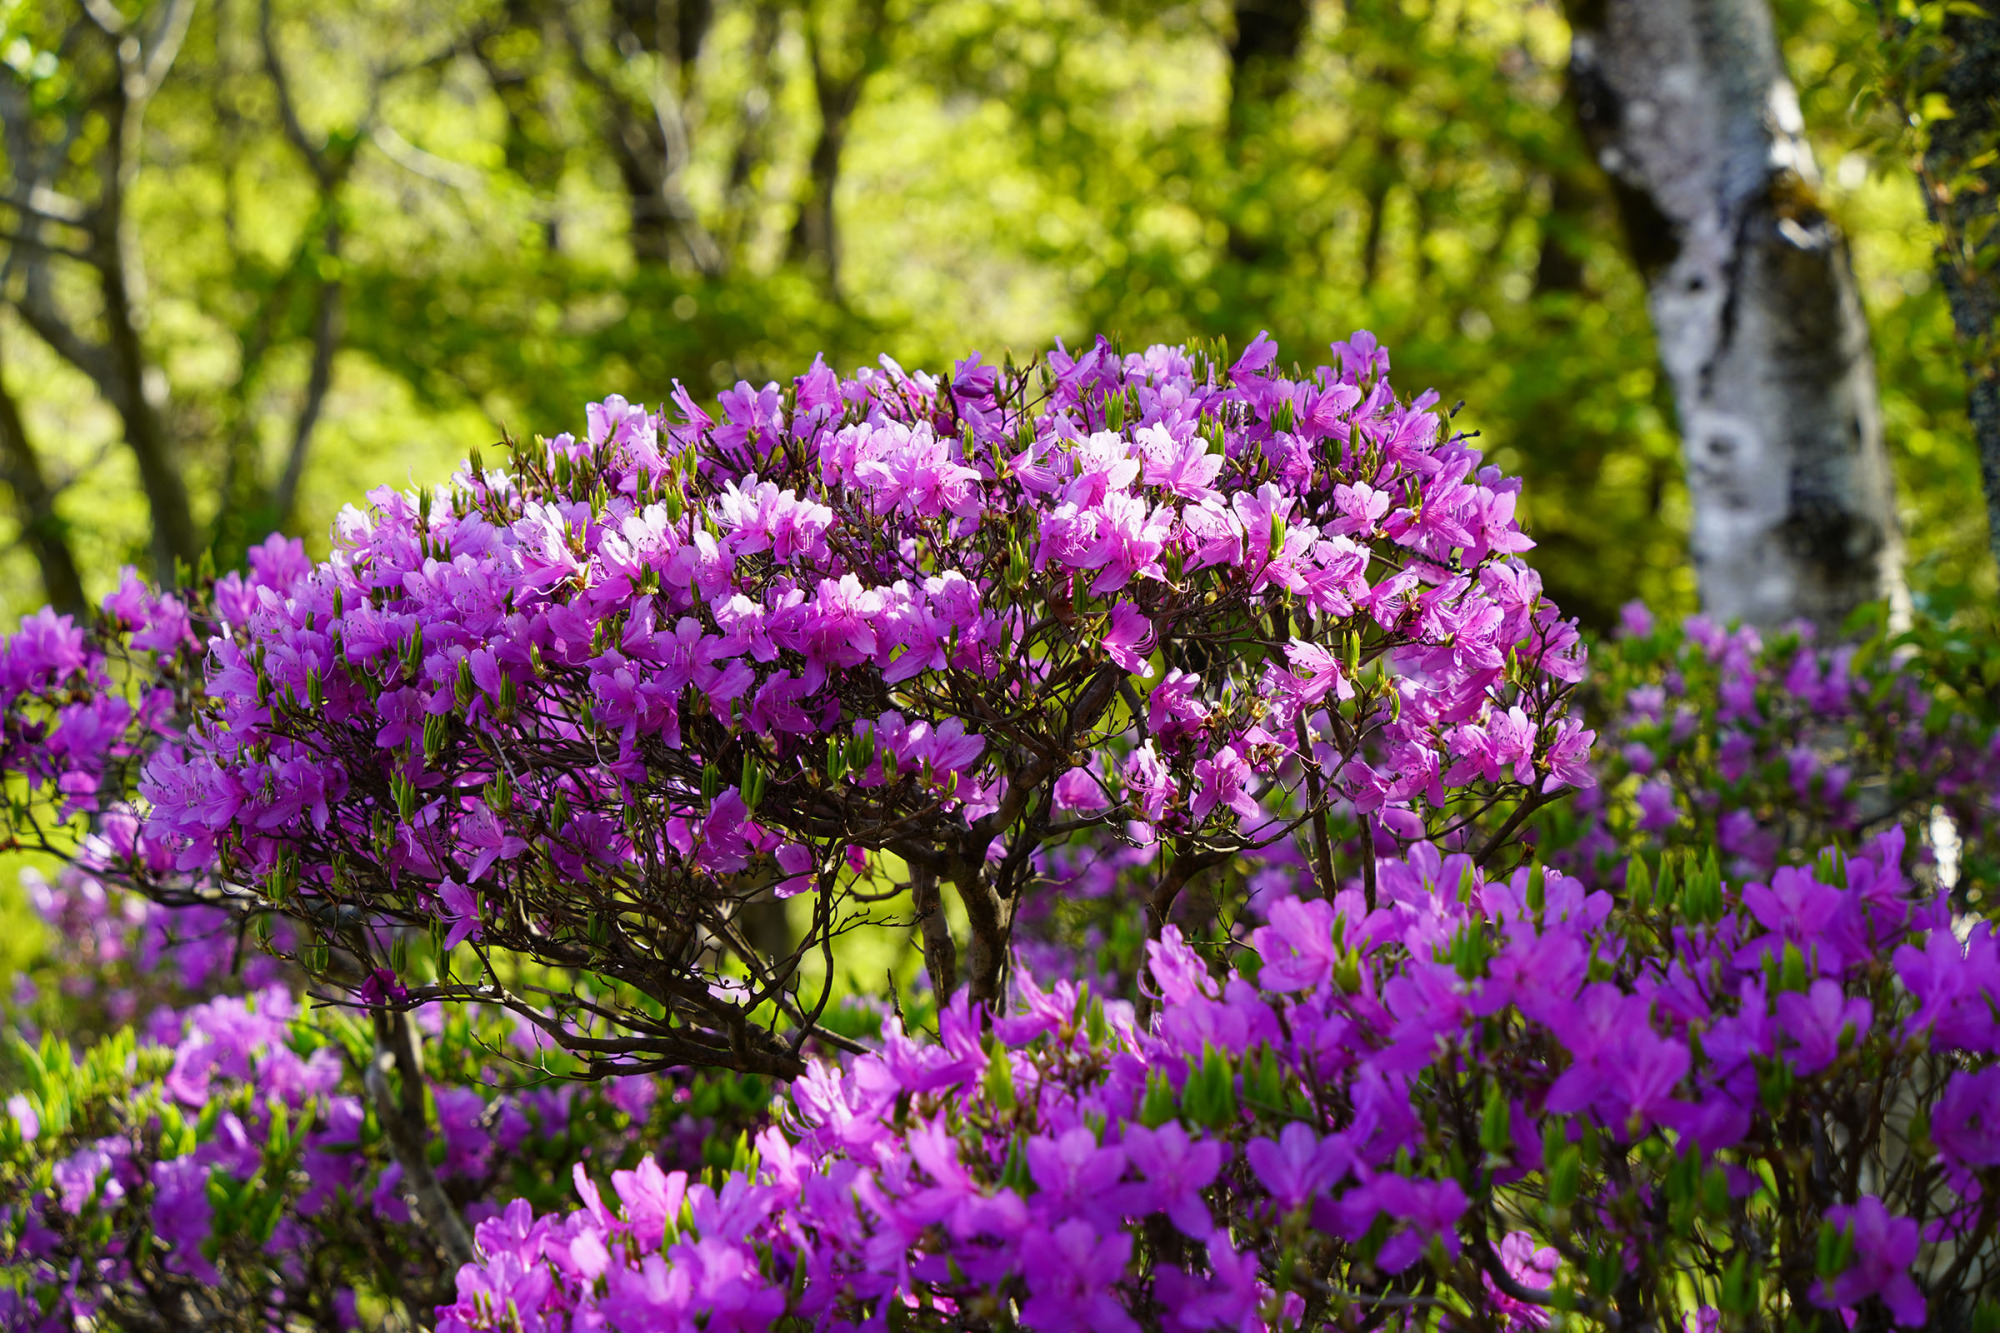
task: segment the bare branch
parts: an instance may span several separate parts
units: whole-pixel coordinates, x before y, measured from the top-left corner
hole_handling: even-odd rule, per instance
[[[106,0],[81,0],[82,11],[92,24],[115,42],[128,34],[129,26],[113,4]]]
[[[284,525],[293,512],[313,436],[329,388],[342,325],[344,285],[338,276],[322,281],[317,295],[313,329],[313,355],[304,397],[285,464],[274,498],[276,521]],[[341,230],[336,220],[327,225],[324,253],[337,260],[340,248]]]
[[[315,145],[303,126],[283,63],[278,51],[273,26],[273,0],[260,0],[258,15],[259,40],[266,70],[273,87],[286,139],[300,155],[324,189],[332,183],[333,168],[322,145]]]
[[[194,8],[194,0],[170,0],[152,42],[152,49],[145,54],[139,76],[140,87],[127,93],[136,98],[148,98],[158,89],[177,58],[189,28]]]
[[[23,294],[12,302],[29,328],[64,359],[84,373],[116,406],[123,391],[108,347],[85,338],[55,305],[46,271],[47,247],[33,246],[41,257],[22,256],[26,277]]]
[[[825,1029],[810,1020],[771,974],[762,955],[743,935],[733,922],[721,919],[713,925],[717,932],[749,969],[761,990],[801,1031],[801,1038],[812,1037],[849,1054],[867,1054],[870,1048],[851,1039]],[[788,970],[795,964],[785,963]]]
[[[90,211],[83,203],[40,182],[35,182],[29,189],[25,197],[18,193],[10,193],[5,200],[6,204],[43,221],[64,225],[87,226],[90,220]]]
[[[422,178],[462,193],[475,194],[484,193],[486,182],[484,175],[475,169],[433,154],[413,144],[384,121],[378,121],[372,129],[371,140],[394,164]]]
[[[0,241],[47,255],[88,263],[94,258],[89,252],[68,247],[46,241],[32,234],[0,228]]]

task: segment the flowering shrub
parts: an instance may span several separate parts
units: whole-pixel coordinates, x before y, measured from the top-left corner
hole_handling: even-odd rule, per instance
[[[1481,857],[1500,855],[1531,808],[1587,777],[1588,734],[1562,708],[1585,663],[1576,630],[1541,598],[1507,483],[1433,412],[1434,394],[1403,404],[1387,385],[1387,355],[1359,333],[1315,372],[1279,373],[1267,338],[1229,366],[1171,347],[1120,357],[1106,343],[1023,370],[963,361],[947,380],[884,366],[843,380],[819,364],[788,386],[725,393],[718,420],[677,391],[670,416],[611,399],[590,409],[586,435],[511,446],[502,471],[474,462],[435,493],[378,492],[338,522],[332,558],[316,565],[278,538],[253,553],[250,573],[168,595],[129,578],[88,632],[48,613],[30,620],[0,656],[5,762],[40,798],[9,811],[13,843],[59,851],[78,812],[112,813],[93,871],[169,903],[224,896],[244,911],[288,915],[306,933],[294,961],[373,1006],[465,999],[510,1007],[604,1070],[704,1063],[792,1076],[828,996],[799,993],[801,960],[871,913],[887,853],[901,868],[936,989],[995,1003],[1033,852],[1049,841],[1137,820],[1171,859],[1147,906],[1156,930],[1189,880],[1261,840],[1306,827],[1322,882],[1334,879],[1326,817],[1336,805],[1399,837],[1481,838]],[[751,940],[746,905],[810,893],[810,926],[787,952]],[[501,951],[588,980],[531,992],[508,984]],[[436,936],[435,974],[403,976],[392,943],[413,928]],[[963,962],[942,914],[947,887],[968,921]]]
[[[1569,709],[1585,653],[1523,562],[1512,489],[1420,399],[1397,400],[1374,340],[1358,334],[1315,372],[1282,372],[1264,339],[1235,361],[1180,349],[1057,351],[1038,366],[806,376],[657,415],[613,398],[590,409],[585,437],[510,445],[503,466],[344,514],[324,563],[275,538],[238,574],[165,593],[129,578],[88,627],[43,613],[0,649],[8,846],[62,854],[70,868],[33,895],[89,984],[47,976],[32,1015],[51,1027],[139,1022],[76,1056],[54,1035],[21,1049],[0,1135],[0,1328],[434,1326],[449,1333],[798,1329],[1759,1328],[2000,1327],[2000,945],[1989,922],[1959,916],[1909,833],[1959,829],[1962,905],[1986,875],[1992,729],[1920,653],[1635,625],[1591,686],[1618,738],[1607,755]],[[899,930],[920,949],[930,994],[833,1007],[842,936],[862,925]],[[759,1074],[792,1080],[772,1117]]]
[[[1671,848],[1702,854],[1712,847],[1742,875],[1762,875],[1835,839],[1847,847],[1891,825],[1906,830],[1910,849],[1932,861],[1934,833],[1946,837],[1964,901],[1978,904],[2000,866],[1995,791],[2000,788],[2000,735],[1976,698],[1940,678],[1937,657],[1951,646],[1941,627],[1922,621],[1913,632],[1893,636],[1881,629],[1851,641],[1820,645],[1805,628],[1766,640],[1749,627],[1726,631],[1700,615],[1679,627],[1659,625],[1636,604],[1625,611],[1624,633],[1599,653],[1593,703],[1608,738],[1598,749],[1599,786],[1541,819],[1544,850],[1587,880],[1620,875],[1628,856]]]
[[[278,955],[296,952],[295,935],[287,923],[255,922],[271,936],[261,943],[243,916],[222,906],[165,907],[102,881],[74,863],[63,866],[53,879],[31,866],[20,874],[28,904],[51,938],[47,956],[16,978],[11,1017],[31,1041],[44,1023],[57,1030],[107,1031],[145,1020],[159,1008],[179,1009],[227,993],[243,994],[277,986],[289,989],[297,978]],[[87,835],[85,861],[101,858],[101,838]]]
[[[477,1028],[470,1014],[421,1013],[417,1026],[430,1031],[428,1076],[413,1083],[363,1024],[338,1013],[303,1014],[288,990],[276,987],[153,1015],[142,1040],[127,1028],[78,1057],[52,1036],[13,1053],[27,1078],[0,1121],[0,1330],[58,1330],[79,1326],[266,1329],[297,1324],[349,1328],[395,1313],[424,1326],[471,1246],[440,1231],[494,1215],[509,1201],[549,1208],[577,1162],[614,1166],[656,1156],[697,1171],[737,1160],[728,1145],[762,1117],[759,1080],[635,1078],[497,1086],[491,1051],[505,1039]],[[411,1107],[439,1129],[428,1151],[408,1152],[398,1117]]]
[[[1160,1010],[1150,1028],[1067,980],[1044,992],[1024,980],[1009,1013],[985,1027],[960,997],[929,1042],[888,1031],[881,1050],[842,1067],[819,1064],[794,1086],[790,1120],[758,1137],[759,1162],[715,1189],[647,1164],[612,1178],[612,1197],[580,1172],[581,1208],[551,1217],[519,1205],[479,1228],[480,1262],[463,1270],[441,1331],[681,1327],[704,1315],[707,1329],[1024,1326],[1038,1331],[1409,1326],[1543,1327],[1558,1309],[1602,1327],[1811,1327],[1833,1314],[1847,1327],[1964,1327],[2000,1314],[1994,1235],[2000,1172],[2000,941],[1983,921],[1961,941],[1944,902],[1903,878],[1893,833],[1865,852],[1738,887],[1699,877],[1644,886],[1624,908],[1559,873],[1519,870],[1502,882],[1422,846],[1380,867],[1376,909],[1356,894],[1277,901],[1242,967],[1219,975],[1170,928],[1148,950]]]

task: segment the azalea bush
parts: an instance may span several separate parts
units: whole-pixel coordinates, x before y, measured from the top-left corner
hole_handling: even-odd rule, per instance
[[[1767,638],[1747,627],[1727,629],[1700,615],[1681,625],[1659,624],[1637,605],[1626,608],[1622,633],[1597,653],[1592,705],[1600,720],[1599,785],[1541,818],[1543,852],[1591,881],[1618,876],[1630,855],[1667,849],[1704,855],[1711,849],[1741,874],[1762,876],[1778,864],[1801,864],[1834,838],[1849,846],[1890,827],[1904,829],[1909,852],[1935,867],[1940,843],[1962,904],[1982,905],[2000,871],[2000,827],[1994,795],[2000,787],[2000,729],[1996,729],[1991,682],[1977,659],[1986,639],[1933,615],[1900,632],[1868,614],[1846,639],[1819,643],[1806,625]]]
[[[17,1035],[12,1056],[21,1081],[0,1114],[0,1194],[10,1200],[1,1234],[10,1282],[0,1286],[0,1328],[66,1330],[85,1320],[120,1329],[424,1326],[473,1252],[468,1231],[511,1201],[552,1208],[567,1197],[571,1172],[585,1161],[598,1171],[660,1161],[699,1173],[741,1161],[747,1134],[767,1123],[768,1083],[722,1072],[575,1081],[570,1057],[488,1009],[433,1007],[376,1021],[347,1010],[307,1010],[281,972],[260,986],[254,962],[240,991],[179,1007],[163,1005],[81,1052],[50,1031],[37,1042]],[[42,888],[36,904],[73,976],[134,940],[157,945],[161,910],[72,873]],[[227,952],[210,933],[198,933],[160,948],[140,986],[110,992],[111,1007],[123,1010],[147,993],[216,977]],[[398,1053],[422,1051],[419,1066],[399,1065]],[[383,1039],[406,1024],[406,1041]]]
[[[986,1024],[961,1002],[942,1016],[938,1040],[913,1042],[891,1028],[879,1053],[816,1068],[794,1086],[790,1120],[758,1138],[759,1162],[715,1189],[655,1170],[615,1178],[615,1199],[583,1181],[580,1207],[538,1218],[522,1207],[481,1229],[482,1264],[464,1270],[439,1328],[461,1330],[705,1327],[986,1327],[1007,1321],[1042,1330],[1417,1326],[1545,1327],[1559,1311],[1590,1326],[1628,1327],[1967,1326],[1994,1318],[2000,1107],[2000,942],[1985,922],[1960,942],[1944,901],[1904,879],[1894,834],[1864,851],[1741,887],[1698,876],[1637,886],[1626,904],[1539,869],[1487,880],[1469,858],[1424,847],[1381,865],[1378,907],[1350,888],[1329,899],[1281,898],[1249,942],[1255,973],[1213,967],[1169,927],[1148,947],[1153,1023],[1066,980],[1043,992],[1024,979],[1009,1013]]]
[[[1104,344],[1027,369],[963,362],[947,380],[885,367],[844,380],[819,364],[789,385],[726,393],[718,420],[678,393],[670,415],[607,399],[583,436],[514,446],[500,469],[474,461],[435,493],[378,492],[338,522],[333,556],[315,565],[279,538],[252,554],[250,573],[166,594],[129,579],[89,628],[45,612],[10,642],[0,676],[8,727],[0,762],[26,780],[7,827],[14,845],[57,851],[78,815],[113,815],[91,868],[166,903],[229,896],[245,910],[289,917],[304,933],[295,963],[371,1003],[471,999],[508,1006],[605,1069],[705,1064],[793,1076],[827,994],[799,994],[800,961],[874,913],[873,858],[900,860],[936,988],[995,1003],[1034,851],[1086,828],[1141,820],[1172,862],[1148,906],[1161,921],[1188,880],[1239,851],[1305,826],[1332,882],[1327,816],[1337,804],[1414,836],[1461,837],[1483,821],[1482,859],[1503,853],[1523,814],[1585,776],[1589,737],[1562,704],[1585,668],[1577,632],[1538,593],[1509,485],[1434,410],[1435,394],[1404,404],[1388,387],[1386,354],[1360,334],[1317,371],[1280,375],[1267,339],[1230,365],[1172,348],[1120,357]],[[744,907],[808,893],[812,925],[777,951],[749,938]],[[385,931],[435,930],[445,967],[419,982],[394,968]],[[506,984],[496,949],[592,980],[526,994]],[[945,892],[969,922],[962,959],[940,916]]]
[[[181,1031],[122,1032],[77,1058],[54,1038],[18,1052],[30,1077],[0,1123],[0,1172],[23,1205],[9,1220],[12,1288],[0,1291],[0,1327],[66,1330],[87,1319],[113,1327],[243,1328],[430,1324],[432,1308],[450,1292],[456,1263],[474,1257],[465,1235],[441,1235],[422,1190],[442,1201],[461,1234],[511,1200],[552,1206],[581,1162],[603,1169],[655,1158],[700,1172],[737,1161],[743,1127],[761,1123],[765,1090],[755,1076],[541,1082],[505,1087],[470,1015],[433,1015],[432,1067],[411,1086],[377,1051],[364,1024],[301,1014],[290,992],[276,987],[240,999],[223,997],[175,1016]],[[426,1154],[404,1156],[367,1085],[388,1078],[392,1108],[410,1104],[436,1126]]]
[[[1056,350],[1035,364],[830,372],[655,412],[615,398],[591,407],[583,435],[504,444],[432,492],[379,491],[340,519],[328,560],[274,538],[240,571],[156,589],[130,575],[87,625],[45,611],[0,648],[7,843],[66,863],[32,893],[59,944],[11,1012],[22,1032],[0,1144],[0,1318],[10,1327],[435,1327],[453,1330],[850,1328],[1033,1329],[1998,1326],[2000,952],[1981,904],[1992,729],[1973,690],[1907,641],[1844,645],[1637,624],[1590,669],[1578,632],[1540,593],[1514,491],[1426,395],[1398,398],[1383,350],[1358,333],[1316,368],[1282,367],[1275,347]],[[834,996],[861,937],[902,940],[917,964],[878,995]]]
[[[465,1019],[436,1023],[435,1169],[472,1225],[474,1252],[434,1317],[450,1330],[832,1327],[983,1327],[1007,1318],[1031,1329],[1544,1325],[1558,1315],[1590,1326],[1811,1327],[1822,1313],[1846,1326],[1977,1326],[1994,1315],[1994,1188],[2000,1185],[2000,941],[1983,921],[1958,938],[1947,901],[1900,871],[1903,849],[1893,832],[1851,857],[1835,852],[1750,885],[1639,870],[1621,897],[1538,867],[1497,879],[1424,843],[1378,865],[1377,907],[1352,886],[1329,898],[1280,894],[1230,959],[1203,956],[1170,924],[1146,950],[1151,1020],[1068,979],[1044,989],[1020,975],[1004,1015],[985,1019],[960,992],[924,1037],[887,1016],[866,1055],[817,1060],[760,1130],[752,1119],[723,1157],[639,1153],[662,1134],[648,1078],[493,1094],[471,1090]],[[23,1327],[62,1326],[63,1310],[117,1317],[138,1290],[196,1303],[223,1289],[267,1323],[313,1314],[312,1300],[346,1301],[328,1316],[351,1321],[440,1286],[435,1247],[413,1228],[399,1167],[351,1073],[382,1054],[351,1018],[299,1023],[282,990],[190,1011],[173,1047],[113,1039],[76,1064],[49,1042],[0,1146],[37,1173],[14,1240]]]

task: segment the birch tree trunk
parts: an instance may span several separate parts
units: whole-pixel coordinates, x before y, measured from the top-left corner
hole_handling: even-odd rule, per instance
[[[1571,75],[1582,126],[1618,197],[1632,253],[1645,279],[1662,363],[1675,396],[1694,511],[1690,544],[1705,610],[1719,618],[1772,627],[1800,617],[1830,627],[1863,601],[1900,595],[1902,545],[1882,429],[1869,336],[1843,235],[1820,203],[1818,176],[1792,87],[1785,74],[1766,0],[1567,0],[1573,35]]]

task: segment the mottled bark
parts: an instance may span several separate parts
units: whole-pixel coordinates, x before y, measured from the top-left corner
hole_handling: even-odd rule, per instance
[[[912,871],[911,880],[913,907],[919,926],[922,949],[926,967],[935,995],[947,1000],[957,989],[957,951],[943,907],[935,874],[919,868]]]
[[[1899,593],[1902,545],[1882,430],[1869,337],[1844,236],[1820,202],[1818,177],[1765,0],[1571,0],[1573,89],[1582,126],[1619,199],[1632,253],[1646,281],[1661,361],[1674,389],[1694,510],[1691,545],[1705,609],[1720,618],[1770,626],[1800,618],[1831,626],[1862,602]]]
[[[997,1012],[1000,1004],[1017,898],[1004,900],[979,863],[965,862],[954,866],[953,884],[969,920],[968,937],[962,959],[962,977],[955,969],[942,972],[945,981],[962,981],[967,985],[971,1002]],[[934,958],[951,957],[941,945],[933,949],[931,939],[926,939],[926,965],[935,968]],[[929,916],[934,933],[944,926],[941,906]],[[941,931],[949,944],[947,928]]]

